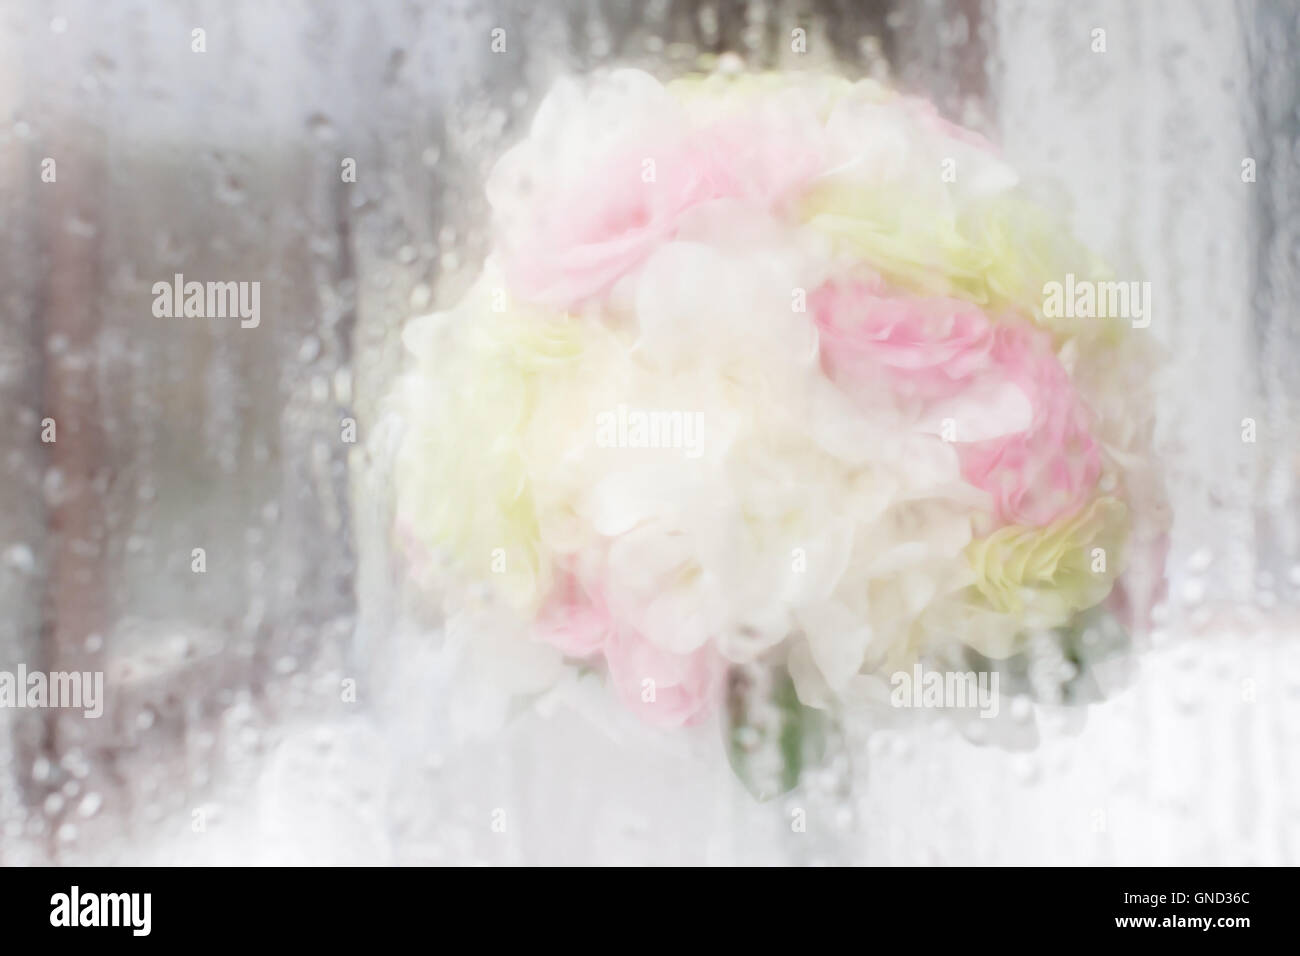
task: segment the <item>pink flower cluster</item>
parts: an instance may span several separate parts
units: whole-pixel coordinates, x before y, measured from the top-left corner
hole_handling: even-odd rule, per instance
[[[625,148],[600,159],[581,185],[542,200],[524,241],[508,250],[507,270],[513,286],[529,299],[568,310],[607,291],[619,278],[632,272],[660,245],[673,237],[683,214],[704,203],[721,199],[742,199],[770,210],[796,194],[820,171],[824,159],[819,145],[773,131],[762,117],[728,119],[650,149],[640,146]]]
[[[823,366],[833,380],[849,382],[865,378],[884,379],[896,396],[924,405],[950,400],[978,387],[986,394],[1000,386],[1014,386],[1029,408],[1028,418],[999,436],[962,442],[960,420],[954,437],[965,480],[991,494],[998,523],[1040,528],[1075,511],[1092,495],[1101,473],[1100,451],[1089,433],[1087,412],[1052,347],[1049,333],[1016,316],[1001,316],[995,323],[971,303],[948,298],[889,295],[878,282],[829,283],[809,298],[821,336]]]
[[[726,670],[724,660],[710,644],[685,655],[666,652],[625,624],[615,620],[599,596],[589,594],[574,574],[565,574],[540,616],[537,635],[573,659],[594,660],[603,657],[613,684],[628,707],[642,714],[647,721],[669,727],[691,724],[708,714],[721,689]]]

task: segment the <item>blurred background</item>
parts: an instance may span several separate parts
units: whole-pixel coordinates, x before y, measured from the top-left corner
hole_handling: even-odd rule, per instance
[[[1278,864],[1300,856],[1300,556],[1300,321],[1300,8],[1290,0],[1105,2],[806,0],[800,2],[349,0],[0,0],[0,669],[104,671],[107,703],[99,721],[58,710],[0,709],[0,863],[889,863]],[[886,731],[850,727],[840,754],[787,798],[759,805],[731,778],[718,732],[674,742],[564,706],[521,716],[494,738],[462,743],[449,733],[437,632],[413,613],[389,543],[390,499],[382,449],[369,439],[400,360],[401,321],[450,300],[486,252],[484,175],[559,74],[609,64],[635,64],[665,79],[712,66],[727,52],[751,68],[825,69],[884,79],[932,99],[944,114],[988,133],[1028,175],[1055,183],[1083,238],[1153,283],[1153,330],[1168,352],[1157,412],[1174,513],[1168,599],[1125,687],[1088,711],[1018,713],[1041,737],[1029,752],[978,746],[941,724]],[[261,282],[261,323],[154,317],[152,284],[173,277]],[[791,51],[792,29],[806,30],[806,53]],[[57,442],[42,442],[43,419],[57,422]],[[496,28],[506,30],[506,53],[490,52]],[[1257,422],[1257,441],[1242,441],[1243,419]],[[192,571],[193,549],[204,548],[206,572]]]

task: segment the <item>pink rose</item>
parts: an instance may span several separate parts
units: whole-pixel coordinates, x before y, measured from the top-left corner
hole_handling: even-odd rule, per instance
[[[674,235],[683,214],[702,203],[725,198],[746,200],[771,211],[819,172],[822,158],[820,146],[767,116],[725,120],[703,130],[694,130],[674,142],[642,144],[598,159],[580,189],[545,198],[521,242],[507,238],[506,270],[512,284],[524,298],[568,309],[605,292]]]
[[[895,397],[923,404],[922,415],[942,406],[949,415],[962,398],[970,404],[962,414],[990,420],[977,423],[957,421],[956,443],[964,479],[992,495],[997,519],[1004,524],[1042,526],[1074,511],[1090,498],[1100,476],[1100,453],[1089,432],[1088,414],[1053,350],[1049,333],[1010,315],[993,322],[976,306],[956,299],[888,294],[881,282],[827,283],[809,299],[821,337],[822,363],[829,377],[848,386],[885,380]],[[1028,419],[995,408],[991,403],[1009,385],[1024,397],[1016,403],[1029,406]],[[962,433],[984,429],[997,435],[973,441],[962,440]]]
[[[1075,511],[1091,498],[1101,474],[1100,451],[1090,434],[1088,414],[1051,347],[1050,335],[1025,323],[999,325],[991,355],[995,371],[1021,389],[1028,398],[1034,415],[1028,430],[959,447],[963,476],[971,483],[989,492],[994,498],[996,514],[1002,523],[1041,527]]]
[[[666,652],[632,629],[620,628],[613,633],[605,648],[610,677],[626,704],[649,722],[668,727],[695,724],[711,713],[721,692],[726,670],[724,661],[710,643],[691,653],[683,655]]]
[[[690,654],[677,654],[661,649],[632,628],[614,622],[599,596],[589,597],[574,576],[566,576],[541,613],[536,635],[569,656],[587,658],[604,655],[610,679],[627,705],[650,723],[670,727],[694,724],[711,713],[720,694],[727,664],[710,643]]]
[[[823,364],[831,378],[886,374],[894,391],[908,398],[937,399],[949,397],[966,387],[974,375],[987,367],[993,340],[993,326],[977,306],[956,299],[886,296],[883,282],[827,283],[812,294],[810,304],[820,335]]]
[[[540,613],[537,626],[537,636],[570,657],[587,658],[600,654],[603,650],[611,628],[611,623],[608,613],[603,606],[592,602],[574,575],[565,572]]]

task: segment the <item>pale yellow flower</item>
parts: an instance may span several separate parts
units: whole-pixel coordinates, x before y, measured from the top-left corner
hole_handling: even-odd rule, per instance
[[[970,592],[973,606],[1012,616],[1026,628],[1050,628],[1063,624],[1075,613],[1104,601],[1124,564],[1128,519],[1127,507],[1115,497],[1099,497],[1073,515],[1041,528],[1007,526],[971,543],[966,550],[976,578]]]

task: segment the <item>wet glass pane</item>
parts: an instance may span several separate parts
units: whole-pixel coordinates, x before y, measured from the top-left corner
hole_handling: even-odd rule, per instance
[[[1300,725],[1300,515],[1293,427],[1300,410],[1295,311],[1300,301],[1300,18],[1287,2],[683,2],[178,2],[6,0],[0,7],[0,377],[5,414],[0,525],[0,673],[101,675],[103,709],[0,706],[0,863],[1296,863],[1300,811],[1294,754]],[[1072,650],[1065,698],[1030,700],[1030,658],[1006,670],[1000,729],[944,719],[809,718],[797,728],[799,773],[782,783],[793,752],[773,744],[805,702],[771,673],[729,669],[733,704],[759,686],[777,709],[739,721],[781,767],[737,769],[728,706],[680,731],[649,726],[621,705],[599,668],[546,694],[535,641],[503,647],[450,624],[442,601],[475,603],[479,593],[403,540],[397,495],[404,413],[393,392],[413,362],[400,337],[406,321],[462,302],[496,244],[486,187],[498,158],[526,138],[553,83],[628,66],[663,84],[698,73],[804,72],[870,81],[917,98],[919,113],[978,133],[1121,279],[1150,282],[1150,312],[1131,324],[1151,373],[1105,387],[1123,421],[1155,423],[1144,461],[1160,479],[1168,540],[1131,558],[1130,592],[1156,604],[1120,654]],[[536,668],[538,692],[502,699],[480,686],[486,672]],[[1003,236],[1014,256],[1036,257],[1060,238],[1053,232]],[[562,162],[577,183],[602,157],[570,140]],[[189,282],[203,291],[191,315]]]

